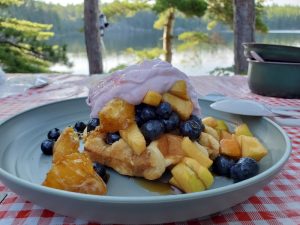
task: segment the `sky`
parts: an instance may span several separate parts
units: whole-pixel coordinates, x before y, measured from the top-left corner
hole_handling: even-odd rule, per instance
[[[280,5],[287,5],[285,4],[291,5],[295,5],[300,6],[300,0],[266,0],[266,4],[269,4],[267,5],[274,3]],[[63,5],[72,4],[76,4],[81,3],[84,1],[82,0],[50,0],[39,0],[41,1],[55,3],[59,3]],[[103,3],[109,2],[111,2],[114,0],[98,0]]]

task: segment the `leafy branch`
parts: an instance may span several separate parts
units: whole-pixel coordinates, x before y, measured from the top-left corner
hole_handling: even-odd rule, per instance
[[[0,62],[3,66],[4,70],[8,72],[49,72],[49,66],[53,63],[62,62],[67,65],[70,65],[66,55],[66,46],[50,45],[46,44],[46,42],[49,38],[54,36],[54,33],[49,30],[53,29],[51,24],[44,24],[32,22],[24,20],[19,20],[15,18],[6,18],[0,17]],[[7,7],[11,5],[19,5],[24,2],[21,0],[0,0],[0,7]]]

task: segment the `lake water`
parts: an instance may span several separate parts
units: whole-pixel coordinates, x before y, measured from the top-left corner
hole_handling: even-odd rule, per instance
[[[225,33],[213,34],[218,36],[221,41],[219,44],[203,45],[197,46],[192,49],[184,51],[179,51],[175,49],[180,45],[179,41],[174,44],[173,59],[172,64],[179,69],[191,76],[200,75],[207,75],[217,68],[222,68],[231,67],[233,64],[233,34],[229,32],[223,32]],[[108,33],[104,36],[103,43],[104,47],[103,52],[103,62],[105,72],[122,64],[129,65],[136,63],[138,60],[135,56],[126,54],[126,48],[132,48],[140,50],[146,48],[153,48],[162,46],[160,33],[156,32],[142,32],[140,31],[135,33],[131,32],[126,34],[112,34]],[[88,66],[83,37],[78,37],[76,38],[68,39],[68,56],[73,65],[71,68],[61,65],[54,65],[52,68],[54,71],[88,75]],[[300,30],[272,30],[267,34],[260,34],[256,36],[256,41],[263,43],[278,44],[296,46],[300,47]],[[62,38],[63,41],[67,40]]]

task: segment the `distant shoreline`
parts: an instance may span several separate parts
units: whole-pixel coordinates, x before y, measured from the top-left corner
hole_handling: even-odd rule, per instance
[[[297,29],[293,30],[291,29],[287,30],[281,29],[283,30],[279,29],[275,29],[277,30],[268,30],[267,34],[268,33],[280,33],[287,34],[291,34],[295,33],[296,34],[300,34],[300,30]],[[220,33],[233,33],[233,31],[229,30],[226,30],[222,31],[217,31]]]

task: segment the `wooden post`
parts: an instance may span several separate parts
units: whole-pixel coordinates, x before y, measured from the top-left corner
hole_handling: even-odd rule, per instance
[[[234,8],[234,61],[235,65],[234,66],[234,70],[235,74],[244,74],[247,72],[248,64],[245,57],[243,53],[244,50],[242,44],[244,42],[254,42],[255,40],[255,0],[233,0]]]
[[[100,32],[99,29],[99,9],[98,0],[84,0],[84,25],[85,41],[88,60],[89,66],[89,74],[103,73],[103,66],[101,50]]]
[[[175,15],[174,14],[174,9],[169,9],[167,20],[165,26],[164,24],[163,41],[163,48],[165,56],[165,61],[169,62],[170,64],[172,61],[172,44],[173,34],[172,36],[173,31],[173,27]]]

